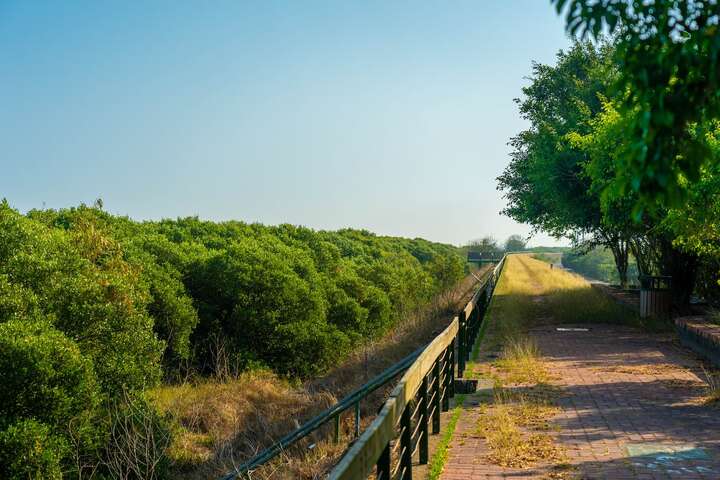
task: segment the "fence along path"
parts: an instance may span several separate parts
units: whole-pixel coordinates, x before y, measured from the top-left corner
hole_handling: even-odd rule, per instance
[[[366,478],[375,470],[377,480],[401,479],[408,480],[412,478],[413,461],[417,453],[418,464],[426,464],[428,460],[428,435],[440,433],[440,411],[448,411],[450,398],[454,396],[454,381],[456,376],[462,376],[465,366],[505,261],[504,256],[487,279],[476,292],[463,310],[455,317],[448,327],[425,348],[401,378],[382,407],[377,417],[348,450],[328,477],[333,480],[357,479]]]
[[[421,358],[429,358],[427,351],[443,337],[442,343],[449,341],[453,344],[446,343],[442,358],[436,359],[433,368],[440,369],[435,378],[442,377],[439,383],[428,385],[429,389],[440,388],[440,394],[431,398],[424,404],[432,410],[431,414],[424,410],[425,418],[433,418],[433,433],[438,432],[440,427],[440,411],[448,410],[449,398],[454,395],[453,386],[456,367],[460,373],[464,367],[464,360],[469,352],[479,329],[481,319],[498,278],[504,259],[502,259],[489,275],[484,276],[474,295],[459,315],[454,318],[450,326],[427,346],[407,356],[348,395],[339,402],[319,414],[266,449],[221,477],[219,480],[234,480],[240,478],[249,478],[253,470],[270,461],[278,455],[331,421],[335,422],[334,435],[335,441],[339,441],[340,433],[340,416],[350,409],[354,410],[355,437],[360,436],[360,404],[366,397],[379,388],[389,383],[401,373],[406,370],[415,368]],[[427,431],[421,443],[415,442],[415,450],[420,447],[421,460],[427,462]],[[459,347],[459,356],[455,354],[455,346]],[[459,363],[457,358],[463,358],[463,362]],[[412,417],[416,419],[417,410]],[[384,411],[387,401],[380,414]]]

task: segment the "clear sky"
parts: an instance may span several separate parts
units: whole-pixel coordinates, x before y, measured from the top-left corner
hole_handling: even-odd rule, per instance
[[[197,215],[203,218],[299,224],[324,229],[359,227],[380,233],[459,243],[488,234],[500,239],[530,230],[498,214],[504,204],[494,182],[508,161],[507,139],[525,126],[513,101],[527,81],[532,61],[552,63],[556,52],[570,44],[549,0],[407,1],[146,1],[35,2],[2,0],[0,12],[0,192],[15,208],[65,207],[102,198],[108,211],[142,219]],[[553,243],[539,235],[532,244]]]

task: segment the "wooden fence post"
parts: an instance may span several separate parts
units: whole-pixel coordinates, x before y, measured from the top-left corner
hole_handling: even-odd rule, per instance
[[[441,399],[442,390],[441,385],[441,375],[440,360],[436,359],[433,369],[433,375],[435,380],[433,386],[433,416],[432,421],[433,425],[432,429],[432,433],[435,434],[439,433],[440,429]]]
[[[389,441],[379,458],[376,464],[376,478],[379,480],[389,480],[391,473],[391,453],[390,444]]]
[[[412,480],[412,455],[413,451],[412,446],[412,426],[411,418],[412,412],[412,402],[409,402],[405,407],[401,419],[401,428],[402,432],[400,440],[401,442],[401,453],[399,470],[401,474],[400,477],[403,480]]]
[[[454,349],[454,342],[452,342],[445,351],[443,364],[442,367],[443,375],[441,379],[442,381],[442,386],[441,390],[442,396],[441,400],[442,406],[442,411],[448,411],[449,407],[449,381],[453,367],[452,353]]]
[[[465,366],[466,353],[467,345],[467,321],[466,316],[464,310],[459,313],[459,334],[458,369],[458,377],[463,377]]]
[[[456,365],[458,365],[458,361],[456,357],[456,349],[458,341],[457,335],[452,343],[451,347],[450,354],[451,361],[449,366],[450,374],[448,377],[448,398],[453,398],[455,394],[454,383],[456,376]]]
[[[423,377],[420,389],[420,418],[417,420],[421,422],[419,433],[420,437],[419,440],[419,464],[428,464],[428,453],[429,449],[428,434],[428,380],[427,375]]]

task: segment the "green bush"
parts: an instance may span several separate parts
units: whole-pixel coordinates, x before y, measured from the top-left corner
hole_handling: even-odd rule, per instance
[[[202,221],[194,217],[156,222],[138,222],[84,206],[61,210],[36,210],[23,217],[5,203],[0,206],[0,320],[43,316],[71,338],[76,338],[83,354],[92,360],[104,392],[114,399],[126,389],[139,390],[160,380],[162,363],[167,378],[183,372],[187,367],[210,373],[218,366],[221,353],[232,372],[262,364],[280,373],[307,376],[323,371],[364,340],[380,336],[400,320],[458,281],[464,273],[463,262],[455,247],[421,240],[378,236],[363,230],[318,231],[291,225],[271,227],[232,221],[219,223]]]
[[[60,436],[52,433],[52,429],[46,425],[31,419],[23,419],[11,425],[0,433],[0,478],[7,480],[58,480],[62,478],[62,461],[67,452],[67,445]]]
[[[68,451],[62,445],[75,444],[80,453],[91,451],[102,436],[96,424],[101,397],[99,387],[90,361],[81,355],[78,345],[48,324],[40,321],[20,320],[11,320],[0,325],[0,378],[4,379],[0,393],[0,430],[4,431],[0,453],[15,458],[26,458],[27,468],[47,471],[46,475],[37,478],[58,478],[52,465],[68,461],[64,456]],[[12,461],[12,478],[35,478]]]
[[[0,203],[0,276],[4,276],[6,282],[0,281],[0,298],[4,292],[15,291],[14,301],[0,299],[0,311],[5,310],[6,320],[32,310],[46,318],[59,330],[77,341],[83,355],[91,359],[100,383],[105,391],[113,395],[127,388],[139,389],[157,382],[160,377],[160,361],[163,345],[153,333],[153,320],[147,311],[150,296],[144,283],[140,281],[141,271],[126,260],[120,244],[95,226],[93,219],[89,214],[78,215],[73,221],[65,220],[70,229],[66,231],[51,227],[24,217],[10,208],[6,203]],[[43,218],[48,222],[51,215],[47,214]]]
[[[78,425],[83,424],[88,425],[100,400],[98,385],[90,361],[81,355],[77,344],[46,323],[14,320],[0,324],[0,377],[4,380],[0,392],[0,428],[4,428],[23,418],[32,418],[51,426],[57,426],[58,431],[62,431],[72,420]]]

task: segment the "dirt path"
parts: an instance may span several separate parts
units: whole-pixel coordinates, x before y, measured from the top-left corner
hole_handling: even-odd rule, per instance
[[[557,429],[556,438],[568,457],[568,468],[557,470],[543,463],[524,469],[498,467],[487,461],[488,448],[476,432],[480,399],[469,397],[452,443],[450,457],[441,478],[445,480],[529,478],[622,479],[720,479],[720,410],[703,404],[704,385],[699,377],[703,375],[696,360],[669,340],[668,336],[651,335],[628,327],[604,325],[577,325],[587,331],[558,331],[554,326],[535,329],[530,333],[539,344],[547,365],[563,392],[558,401],[561,411],[551,422]],[[573,328],[569,324],[560,328]]]

